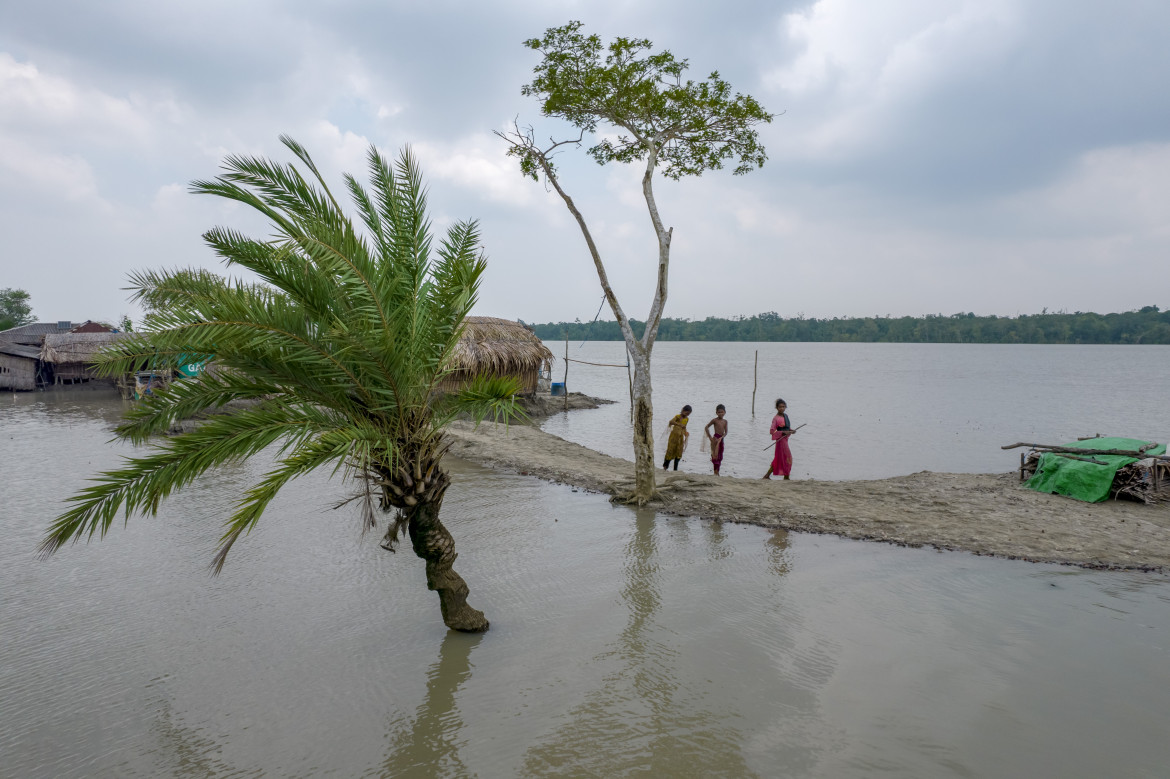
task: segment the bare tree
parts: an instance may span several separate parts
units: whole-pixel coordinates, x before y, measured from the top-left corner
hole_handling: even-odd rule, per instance
[[[605,47],[597,35],[583,35],[580,21],[548,29],[543,38],[526,40],[524,45],[542,54],[543,59],[534,69],[535,79],[521,89],[523,95],[540,98],[543,116],[566,120],[580,130],[577,137],[538,143],[535,129],[514,121],[511,131],[495,133],[509,144],[509,154],[518,158],[522,172],[537,181],[542,175],[563,200],[581,229],[607,300],[621,328],[633,364],[635,489],[628,499],[642,506],[655,495],[651,369],[651,355],[667,298],[672,229],[663,225],[652,188],[655,171],[673,180],[722,168],[727,160],[735,160],[734,174],[745,174],[767,160],[754,126],[773,120],[754,98],[737,93],[714,71],[704,81],[682,80],[689,61],[676,59],[668,50],[653,54],[650,40],[617,38]],[[599,164],[643,162],[642,191],[658,243],[656,288],[643,333],[638,337],[611,287],[599,249],[578,207],[563,187],[552,159],[564,147],[581,147],[587,134],[596,134],[599,126],[615,129],[617,137],[606,137],[586,150]]]

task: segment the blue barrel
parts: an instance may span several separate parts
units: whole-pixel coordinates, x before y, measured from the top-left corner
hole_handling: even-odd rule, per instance
[[[553,396],[564,396],[566,393],[565,384],[562,382],[553,382],[551,385],[550,394]]]

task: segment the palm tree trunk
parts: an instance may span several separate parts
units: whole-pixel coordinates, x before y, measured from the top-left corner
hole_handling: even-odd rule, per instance
[[[454,571],[453,564],[457,557],[452,536],[438,519],[443,498],[442,491],[435,499],[421,503],[408,511],[408,530],[414,552],[426,562],[427,588],[438,592],[443,620],[449,628],[466,632],[482,632],[488,629],[489,623],[482,612],[471,607],[467,602],[468,586],[459,574]]]

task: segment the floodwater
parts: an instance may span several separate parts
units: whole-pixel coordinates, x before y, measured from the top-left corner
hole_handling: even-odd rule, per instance
[[[1166,776],[1170,755],[1170,579],[1158,575],[1088,571],[668,517],[611,506],[604,497],[456,462],[443,514],[461,552],[457,566],[493,627],[480,637],[446,631],[417,557],[384,552],[348,510],[329,510],[348,486],[317,474],[289,486],[215,579],[205,572],[233,499],[266,469],[263,461],[220,470],[164,504],[157,519],[135,518],[100,542],[66,548],[48,561],[37,560],[33,549],[64,498],[132,448],[109,442],[123,402],[100,392],[5,395],[0,417],[0,777],[624,776],[845,777]]]
[[[723,474],[758,477],[767,470],[772,454],[768,431],[777,397],[785,399],[793,425],[808,424],[791,440],[795,478],[839,480],[883,478],[921,471],[995,473],[1018,468],[1020,449],[1003,451],[1000,447],[1018,442],[1055,444],[1098,433],[1166,442],[1170,437],[1166,400],[1170,395],[1170,346],[1127,346],[661,342],[654,347],[652,367],[657,451],[663,455],[667,422],[687,403],[694,409],[689,426],[692,436],[679,470],[708,473],[711,467],[701,434],[719,402],[727,406],[728,427]],[[625,369],[569,363],[568,388],[620,402],[586,413],[553,416],[542,426],[546,431],[610,455],[632,458],[632,433],[629,417],[629,380]],[[625,345],[620,342],[569,342],[569,358],[594,363],[625,364]],[[557,357],[553,380],[563,380],[565,343],[547,343]],[[751,415],[755,352],[759,357],[754,420]]]

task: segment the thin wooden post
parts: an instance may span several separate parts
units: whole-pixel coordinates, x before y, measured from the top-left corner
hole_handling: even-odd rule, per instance
[[[1025,466],[1025,453],[1021,451],[1020,458],[1020,481],[1024,480]]]
[[[755,401],[758,384],[758,348],[755,352],[755,362],[753,374],[753,389],[751,413],[754,419],[755,413]]]
[[[568,412],[568,393],[567,376],[569,364],[569,356],[568,341],[566,338],[565,345],[565,359],[564,380],[564,384],[563,388],[564,392],[564,410]]]

